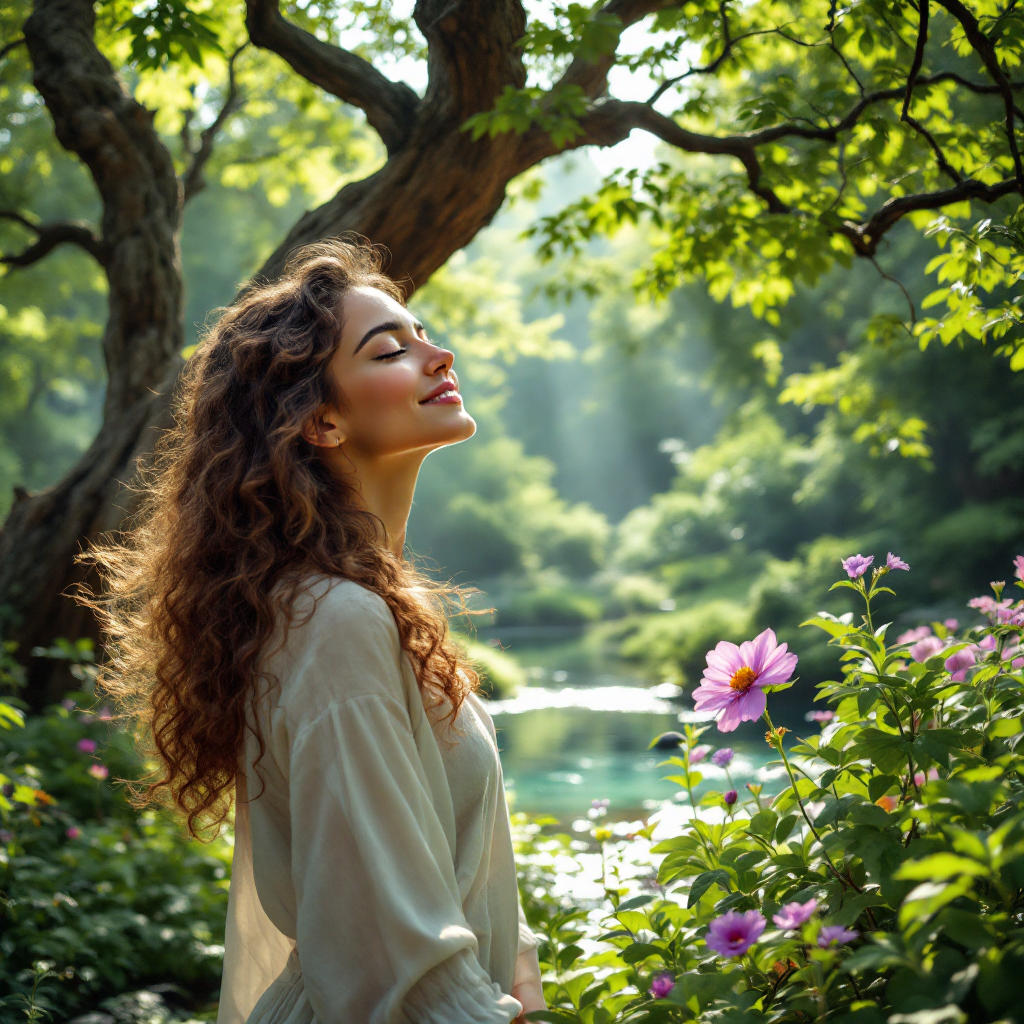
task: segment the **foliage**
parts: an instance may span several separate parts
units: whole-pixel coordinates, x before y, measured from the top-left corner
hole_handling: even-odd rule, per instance
[[[733,794],[707,793],[681,832],[652,846],[656,882],[619,871],[628,842],[597,821],[590,837],[600,848],[603,897],[593,909],[551,896],[555,871],[581,848],[566,837],[546,839],[535,825],[521,834],[527,918],[539,933],[549,1011],[530,1014],[530,1019],[595,1024],[616,1022],[841,1020],[850,1024],[1019,1021],[1019,973],[1024,962],[1020,917],[1024,890],[1024,807],[1019,746],[1024,708],[1024,601],[1002,596],[1004,584],[996,584],[994,596],[973,601],[988,620],[959,634],[939,623],[893,639],[889,623],[876,623],[892,559],[868,575],[852,561],[837,587],[851,589],[866,603],[862,618],[819,615],[806,624],[823,630],[841,653],[842,677],[818,685],[822,731],[787,746],[767,713],[768,739],[790,782],[770,801],[754,786],[746,803]],[[689,726],[672,764],[691,793],[708,748],[698,743],[706,729]],[[723,949],[721,937],[731,924],[734,944]],[[648,839],[652,826],[627,837]]]
[[[13,1024],[34,1007],[38,1015],[66,1019],[133,988],[158,983],[184,1001],[184,1016],[203,1008],[216,993],[221,967],[231,847],[222,839],[205,848],[185,839],[179,824],[166,812],[138,812],[128,804],[122,780],[137,778],[144,771],[132,737],[88,691],[81,691],[41,715],[25,719],[0,703],[0,722],[9,728],[0,738],[4,777],[0,814],[0,982],[8,993],[0,1004],[0,1020]],[[91,644],[65,645],[51,653],[70,659],[85,684],[91,683]],[[173,1016],[156,993],[139,993],[148,1015],[161,1021]]]

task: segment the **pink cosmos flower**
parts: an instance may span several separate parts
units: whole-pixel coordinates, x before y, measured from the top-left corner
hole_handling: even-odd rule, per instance
[[[86,753],[93,753],[97,747],[96,741],[88,738],[81,738],[76,745],[79,751]]]
[[[859,937],[859,932],[852,930],[847,930],[842,925],[822,926],[818,936],[818,945],[822,948],[826,948],[834,944],[845,944]]]
[[[1014,574],[1017,579],[1024,581],[1024,555],[1019,555],[1014,558],[1013,563],[1015,567]]]
[[[786,930],[795,930],[808,921],[817,909],[817,900],[812,898],[807,903],[791,902],[780,908],[780,912],[773,915],[773,921],[780,928]]]
[[[945,669],[950,672],[953,681],[963,681],[968,670],[975,665],[977,659],[975,648],[971,645],[953,654],[944,661]]]
[[[728,807],[732,807],[737,802],[738,794],[736,790],[732,789],[723,794],[723,799]]]
[[[665,998],[674,986],[675,982],[673,976],[668,972],[662,972],[655,976],[651,983],[650,989],[650,993],[654,998],[659,999]]]
[[[731,763],[734,757],[734,752],[732,748],[725,747],[715,751],[711,758],[712,763],[721,768],[727,768]]]
[[[766,705],[765,687],[785,683],[790,679],[797,663],[797,655],[788,652],[787,643],[778,646],[775,633],[768,628],[753,640],[738,646],[723,640],[706,656],[707,664],[701,683],[694,694],[696,710],[723,711],[717,720],[720,732],[732,732],[741,721],[754,721],[764,713]]]
[[[835,712],[831,710],[817,710],[809,712],[806,716],[807,720],[823,724],[827,723],[835,717]]]
[[[919,771],[914,774],[914,781],[917,786],[920,787],[925,785],[927,781],[936,781],[939,777],[937,769],[934,767],[928,770],[927,775],[924,771]]]
[[[764,931],[767,922],[763,916],[754,909],[741,914],[736,911],[731,911],[711,921],[706,938],[706,946],[725,957],[739,957],[746,953]]]
[[[700,745],[691,749],[689,753],[689,761],[691,765],[698,764],[705,760],[705,759],[712,749],[711,745]]]
[[[932,635],[932,631],[930,627],[926,626],[920,626],[907,630],[897,637],[897,644],[914,643]]]
[[[911,647],[909,651],[912,658],[919,663],[923,663],[941,651],[944,645],[941,639],[935,636],[928,636],[923,639]]]
[[[109,775],[109,770],[105,765],[98,763],[94,763],[88,767],[88,773],[95,778],[99,780],[106,779]]]
[[[898,570],[909,571],[909,565],[897,556],[890,552],[887,553],[886,568],[890,570]]]
[[[75,826],[70,826],[65,833],[68,839],[75,840],[81,837],[81,830]]]
[[[851,580],[859,579],[864,574],[874,561],[874,556],[864,556],[858,554],[842,560],[842,565]]]

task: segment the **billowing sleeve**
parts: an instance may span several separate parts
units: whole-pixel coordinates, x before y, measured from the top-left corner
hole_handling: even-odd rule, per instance
[[[293,883],[296,897],[297,945],[305,989],[315,1016],[321,1024],[510,1024],[522,1006],[492,981],[477,959],[478,943],[463,914],[450,847],[432,800],[402,689],[393,622],[386,623],[375,613],[333,624],[338,628],[314,648],[303,669],[315,714],[307,714],[293,735],[290,769]]]

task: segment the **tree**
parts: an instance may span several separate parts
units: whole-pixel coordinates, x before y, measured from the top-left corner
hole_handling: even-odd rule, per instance
[[[593,197],[540,224],[544,251],[577,250],[590,237],[646,215],[661,237],[644,280],[662,294],[687,276],[704,275],[712,289],[771,318],[799,280],[813,280],[837,260],[878,257],[882,240],[901,219],[1024,195],[1015,68],[1019,62],[1024,12],[990,2],[871,0],[841,10],[804,1],[615,0],[593,7],[552,4],[529,22],[519,0],[453,4],[418,0],[410,20],[397,17],[389,3],[292,3],[282,12],[276,0],[247,0],[244,14],[228,0],[155,0],[140,9],[115,0],[95,12],[90,0],[36,0],[27,20],[15,9],[2,15],[11,35],[0,51],[12,63],[25,53],[60,144],[86,164],[103,205],[99,230],[82,223],[38,221],[28,210],[6,209],[1,216],[30,235],[29,244],[3,258],[13,273],[61,245],[77,245],[101,264],[109,286],[109,313],[103,343],[108,383],[102,429],[80,462],[58,485],[37,495],[19,494],[0,537],[0,605],[8,615],[4,633],[25,651],[60,634],[80,634],[86,628],[60,595],[75,578],[72,560],[83,540],[120,525],[126,504],[120,488],[165,422],[183,341],[178,241],[183,205],[202,188],[205,171],[245,98],[234,73],[251,51],[273,53],[323,93],[360,110],[387,152],[381,166],[299,219],[258,273],[272,279],[296,245],[351,230],[389,248],[392,274],[414,290],[493,218],[512,179],[566,148],[615,144],[640,127],[670,146],[670,159],[650,172],[615,176]],[[171,76],[209,60],[213,73],[151,113],[140,88],[155,75]],[[424,60],[428,75],[423,95],[381,73],[381,61],[397,52]],[[614,67],[652,80],[647,101],[614,98],[607,86]],[[649,33],[645,49],[627,53],[623,33],[643,21]],[[161,116],[179,122],[177,153],[160,125]],[[54,696],[38,672],[34,684],[36,702]],[[340,45],[357,29],[364,37],[353,49]]]

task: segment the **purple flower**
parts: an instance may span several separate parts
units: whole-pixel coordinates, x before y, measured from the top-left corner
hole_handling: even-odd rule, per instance
[[[997,642],[995,636],[990,634],[985,636],[979,641],[977,646],[982,650],[989,652],[996,650]]]
[[[907,563],[903,561],[900,557],[890,552],[887,553],[886,568],[889,570],[900,570],[909,571],[910,567]]]
[[[874,560],[873,556],[866,557],[859,554],[842,560],[842,565],[851,580],[855,580],[863,576]]]
[[[928,636],[912,646],[909,651],[912,658],[919,663],[923,663],[941,651],[944,645],[941,639],[935,636]]]
[[[975,648],[971,645],[953,654],[945,660],[944,667],[951,673],[953,681],[963,681],[968,670],[976,664],[976,655]]]
[[[780,912],[773,915],[773,921],[780,928],[787,930],[795,930],[808,921],[817,909],[817,900],[812,898],[807,903],[791,902],[781,907]]]
[[[109,775],[109,769],[104,765],[100,763],[94,763],[88,767],[88,773],[95,778],[99,780],[106,779]]]
[[[723,794],[724,803],[730,808],[737,802],[738,794],[736,790],[732,789]]]
[[[834,944],[845,944],[859,937],[859,932],[852,930],[848,930],[840,925],[835,925],[831,926],[823,926],[820,930],[818,937],[818,945],[822,948],[826,948]]]
[[[1019,555],[1014,558],[1013,563],[1015,567],[1014,574],[1017,579],[1024,581],[1024,555]]]
[[[926,626],[920,626],[907,630],[897,637],[897,644],[914,643],[932,635],[932,631],[930,627]]]
[[[68,698],[61,701],[61,707],[68,711],[73,710],[76,706],[75,700]]]
[[[778,645],[775,634],[770,628],[751,641],[746,641],[739,646],[723,640],[706,656],[707,664],[701,683],[694,694],[696,710],[723,711],[718,720],[718,729],[722,732],[732,732],[741,721],[754,721],[764,713],[766,705],[765,687],[785,683],[790,679],[797,663],[797,655],[788,652],[787,644]]]
[[[88,738],[81,738],[77,744],[77,749],[84,753],[93,753],[97,747],[96,741]]]
[[[712,749],[711,745],[700,745],[693,748],[689,751],[689,761],[691,765],[698,764],[705,760],[705,759]]]
[[[955,631],[958,627],[959,623],[956,618],[948,618],[943,622],[946,629],[950,631]]]
[[[654,998],[659,999],[665,998],[674,986],[675,982],[673,976],[668,972],[661,972],[653,978],[650,988],[650,993]]]
[[[727,957],[739,957],[746,953],[764,931],[767,921],[758,911],[751,910],[742,914],[732,910],[710,922],[706,939],[706,946],[716,952]]]
[[[715,751],[711,758],[712,763],[721,768],[727,768],[731,763],[734,757],[734,752],[733,748],[726,747]]]
[[[968,606],[976,609],[987,615],[992,613],[996,606],[995,599],[990,596],[984,595],[972,599],[968,602]]]
[[[81,830],[75,826],[71,826],[66,830],[65,834],[69,839],[74,840],[78,839],[81,835]]]
[[[831,710],[817,710],[809,712],[806,716],[806,720],[824,724],[832,720],[835,716],[835,712]]]

